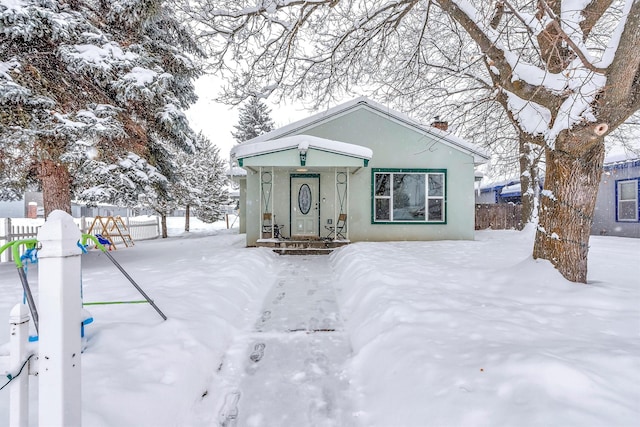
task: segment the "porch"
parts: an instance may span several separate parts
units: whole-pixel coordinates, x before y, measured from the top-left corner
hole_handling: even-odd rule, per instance
[[[241,201],[240,210],[245,212],[244,221],[246,228],[248,246],[264,246],[273,248],[277,253],[329,253],[336,247],[349,243],[349,190],[351,177],[367,166],[372,154],[368,148],[306,135],[298,135],[277,140],[237,146],[232,152],[239,165],[247,171],[244,186],[241,181],[241,192],[245,191],[245,197]]]

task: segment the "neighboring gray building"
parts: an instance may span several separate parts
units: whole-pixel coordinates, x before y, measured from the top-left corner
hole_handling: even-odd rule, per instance
[[[0,218],[21,218],[25,217],[25,204],[23,199],[18,201],[0,201]]]
[[[511,203],[517,204],[521,203],[521,187],[519,179],[510,179],[481,186],[476,193],[476,204],[488,204]]]
[[[0,218],[40,218],[44,217],[43,196],[41,192],[27,191],[22,200],[14,201],[0,201]],[[111,205],[100,205],[96,207],[89,207],[72,202],[71,210],[72,216],[77,218],[84,217],[107,216],[114,216],[119,215],[124,217],[129,215],[129,209],[125,207],[119,207]],[[153,214],[150,210],[141,210],[143,214]]]
[[[604,168],[595,209],[592,230],[593,235],[605,235],[640,238],[640,158],[629,159],[625,157],[609,158],[605,160]]]
[[[604,235],[640,238],[640,158],[629,158],[624,154],[623,156],[608,157],[605,161],[595,209],[593,223],[591,231],[591,235]],[[476,194],[476,203],[480,204],[511,203],[521,203],[520,187],[519,180],[510,180],[482,186]]]
[[[22,200],[14,201],[0,201],[0,217],[5,218],[20,218],[29,217],[34,218],[38,216],[43,217],[43,201],[41,192],[27,191]]]

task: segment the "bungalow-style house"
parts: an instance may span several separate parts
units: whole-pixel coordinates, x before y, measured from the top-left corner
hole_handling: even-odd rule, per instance
[[[630,158],[625,155],[608,157],[605,161],[597,199],[592,227],[592,235],[605,235],[640,238],[640,158]]]
[[[474,167],[489,160],[487,154],[465,141],[445,131],[429,126],[424,126],[400,113],[366,98],[359,98],[275,130],[238,145],[231,150],[232,161],[245,171],[234,170],[233,176],[240,181],[240,232],[246,232],[246,246],[254,246],[272,239],[366,241],[467,239],[474,238]]]

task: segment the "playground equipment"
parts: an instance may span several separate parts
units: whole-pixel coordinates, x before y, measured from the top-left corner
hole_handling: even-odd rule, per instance
[[[36,331],[39,332],[39,321],[38,312],[28,280],[25,267],[25,262],[37,263],[37,250],[38,241],[35,239],[25,239],[10,242],[0,247],[0,255],[6,250],[11,250],[13,255],[14,262],[23,288],[25,299],[30,311]],[[144,291],[115,259],[98,239],[97,237],[89,234],[83,234],[81,239],[77,244],[85,254],[88,247],[88,241],[92,242],[96,248],[103,252],[107,257],[128,280],[144,298],[144,301],[119,301],[87,303],[82,305],[126,304],[131,303],[149,303],[164,320],[168,320],[166,316]],[[20,252],[21,245],[27,248],[25,252],[21,257]],[[92,319],[84,322],[82,326],[91,322]]]
[[[101,242],[103,245],[107,244],[111,248],[118,249],[113,239],[120,238],[126,247],[135,245],[126,225],[120,216],[110,216],[106,217],[96,216],[93,221],[87,232],[90,235],[95,234],[100,236]]]
[[[86,249],[87,245],[87,240],[91,240],[97,248],[103,252],[107,257],[129,281],[136,289],[164,320],[168,320],[164,314],[137,283],[132,278],[99,241],[95,236],[88,234],[83,234],[80,244]],[[138,301],[132,301],[130,302],[111,302],[93,303],[93,305],[102,304],[111,304],[134,303],[138,303]]]
[[[82,331],[78,334],[78,326],[83,323],[82,276],[82,253],[88,250],[88,242],[95,244],[124,275],[155,309],[162,318],[166,317],[130,276],[111,255],[95,236],[83,235],[69,214],[57,209],[49,214],[46,222],[38,231],[38,239],[11,242],[0,247],[0,254],[9,249],[15,256],[15,262],[25,295],[24,300],[14,306],[9,319],[10,329],[10,365],[15,367],[7,376],[8,380],[0,389],[9,388],[9,406],[10,426],[27,426],[29,414],[34,411],[29,409],[29,374],[38,375],[38,417],[41,425],[78,426],[82,424],[81,363],[83,350]],[[38,300],[37,309],[31,293],[26,268],[29,262],[38,262]],[[30,319],[39,319],[37,354],[28,343],[29,339]],[[24,245],[27,249],[23,256],[19,257]],[[37,358],[38,364],[31,364]]]

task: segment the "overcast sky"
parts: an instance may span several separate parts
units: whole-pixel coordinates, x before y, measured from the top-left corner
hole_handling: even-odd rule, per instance
[[[197,131],[201,131],[216,145],[220,148],[220,153],[224,160],[228,158],[230,150],[236,142],[231,135],[233,128],[238,122],[238,108],[218,103],[214,100],[220,89],[220,80],[212,76],[203,76],[196,83],[196,89],[199,99],[186,113],[192,128]],[[275,105],[269,102],[265,102],[271,110],[271,117],[274,121],[276,128],[283,126],[306,117],[314,113],[313,111],[305,110],[303,106],[283,105]]]

